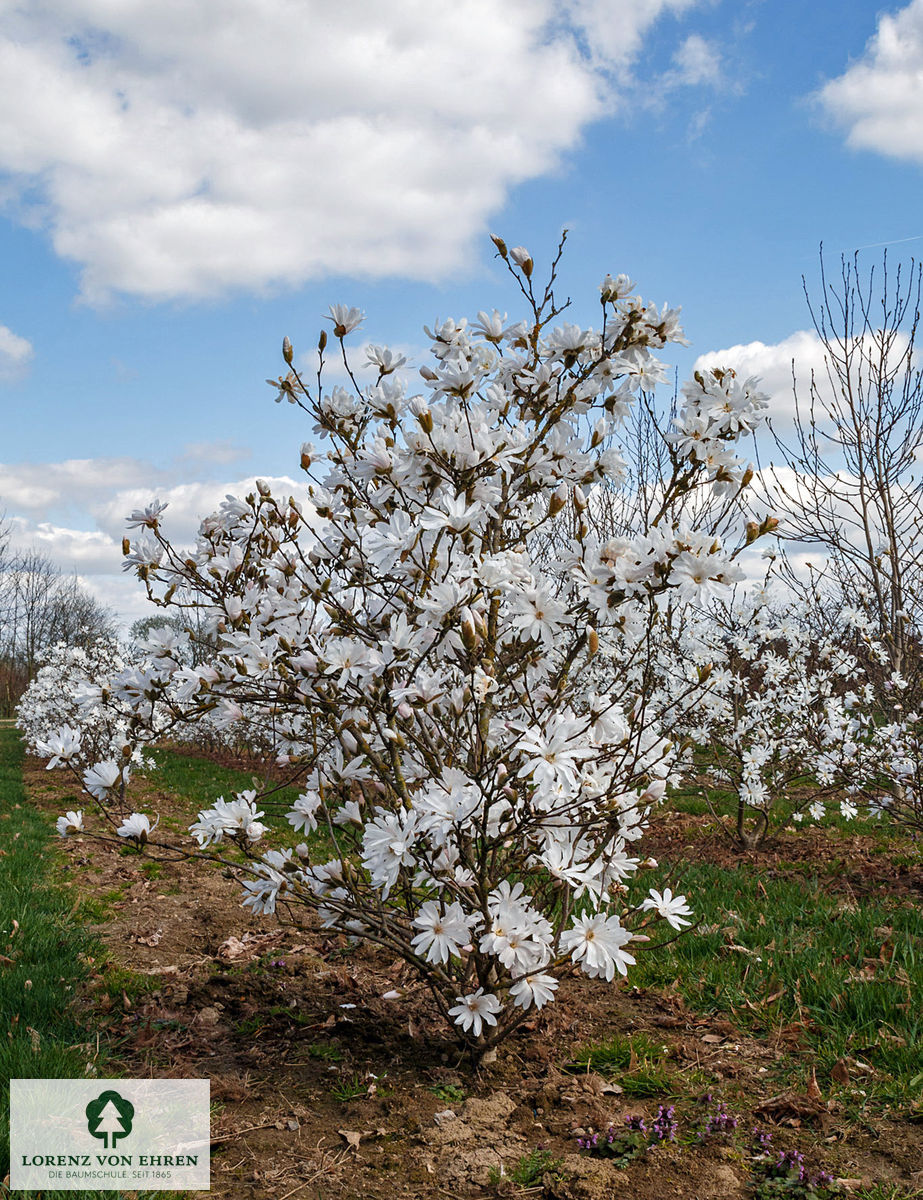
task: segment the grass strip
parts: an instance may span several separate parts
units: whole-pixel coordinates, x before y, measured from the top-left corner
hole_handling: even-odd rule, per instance
[[[892,1104],[919,1112],[923,1098],[923,1011],[918,1000],[923,993],[923,913],[915,901],[899,896],[855,899],[826,889],[823,882],[809,873],[799,879],[777,878],[750,865],[729,869],[703,862],[683,864],[681,884],[695,910],[699,928],[666,947],[640,953],[631,981],[641,987],[675,987],[690,1007],[706,1013],[727,1014],[742,1030],[762,1038],[800,1041],[802,1075],[806,1061],[814,1064],[824,1078],[838,1061],[857,1060],[872,1069],[849,1067],[855,1086],[865,1093],[865,1103]],[[656,871],[648,880],[657,886]]]
[[[86,1028],[73,1002],[76,991],[105,956],[104,946],[79,922],[72,897],[54,883],[54,871],[58,857],[54,828],[49,818],[27,802],[22,779],[23,747],[16,730],[0,728],[0,1082],[0,1180],[6,1179],[9,1169],[9,1080],[13,1078],[86,1078],[90,1064],[94,1075],[116,1074],[107,1063],[105,1042],[97,1044],[96,1031]],[[67,1193],[74,1200],[111,1200],[113,1191],[81,1190]],[[155,1192],[136,1195],[167,1200],[178,1193]],[[16,1197],[41,1197],[43,1193],[16,1191]],[[0,1195],[12,1194],[0,1182]]]
[[[80,1023],[72,1002],[75,991],[92,970],[88,958],[101,956],[102,946],[73,919],[73,898],[51,882],[56,857],[51,822],[26,802],[22,779],[23,746],[15,729],[1,729],[0,734],[0,970],[0,1077],[5,1083],[12,1078],[83,1078],[96,1052],[95,1036]],[[9,1170],[9,1089],[5,1085],[0,1096],[0,1180]]]

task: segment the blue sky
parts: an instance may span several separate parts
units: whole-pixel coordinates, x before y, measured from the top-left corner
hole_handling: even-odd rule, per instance
[[[778,412],[787,411],[791,355],[807,370],[818,362],[800,282],[816,283],[818,243],[833,257],[864,247],[863,258],[907,258],[923,249],[923,0],[880,8],[857,0],[532,0],[321,4],[318,0],[0,0],[0,300],[0,501],[19,544],[35,543],[128,617],[142,611],[136,584],[118,573],[122,515],[139,499],[159,494],[170,501],[177,537],[188,537],[210,505],[254,475],[297,478],[298,446],[311,433],[294,410],[275,406],[263,379],[279,373],[282,335],[307,352],[332,301],[359,305],[368,315],[360,340],[399,346],[423,362],[423,323],[494,307],[516,314],[516,298],[493,257],[491,230],[547,261],[563,225],[572,230],[561,278],[579,321],[596,320],[596,285],[606,272],[628,272],[646,299],[682,305],[690,350],[664,356],[686,375],[699,354],[713,353],[764,378]]]

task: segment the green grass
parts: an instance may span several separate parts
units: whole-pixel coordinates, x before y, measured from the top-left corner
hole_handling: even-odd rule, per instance
[[[155,770],[148,775],[149,780],[168,793],[187,799],[197,810],[212,806],[217,798],[222,795],[227,799],[240,792],[262,787],[263,783],[255,764],[253,772],[237,770],[223,766],[206,759],[190,756],[168,748],[158,748],[150,752],[155,764]],[[276,810],[285,812],[303,789],[297,787],[286,787],[275,793],[267,801]]]
[[[0,843],[5,851],[0,860],[0,952],[7,960],[0,964],[0,1078],[84,1077],[95,1052],[95,1036],[81,1025],[71,1004],[76,988],[91,974],[88,959],[101,957],[101,946],[72,916],[73,898],[49,883],[55,864],[54,831],[49,819],[26,804],[21,775],[22,747],[15,730],[0,730]],[[0,1104],[0,1179],[8,1171],[8,1088],[3,1088]],[[79,1045],[94,1041],[94,1051]]]
[[[0,728],[0,924],[0,1032],[0,1076],[5,1081],[14,1078],[86,1078],[88,1065],[94,1074],[104,1076],[113,1069],[107,1064],[104,1040],[97,1050],[96,1031],[83,1025],[73,1002],[76,992],[105,958],[101,944],[82,923],[81,906],[74,907],[73,897],[53,882],[58,861],[57,839],[50,818],[27,803],[22,782],[22,745],[15,730]],[[0,1180],[9,1171],[9,1089],[0,1087]],[[69,1192],[75,1200],[110,1200],[113,1192],[91,1190]],[[160,1200],[169,1200],[178,1193],[138,1193]],[[15,1194],[23,1198],[42,1194],[20,1191]],[[10,1194],[0,1184],[0,1194]]]
[[[331,1043],[323,1041],[319,1041],[311,1044],[307,1048],[308,1054],[313,1058],[317,1060],[331,1063],[335,1063],[343,1061],[344,1055],[341,1049],[337,1046]]]
[[[177,799],[185,809],[185,814],[165,816],[163,823],[167,831],[185,838],[189,825],[199,811],[212,807],[219,796],[228,799],[241,792],[261,788],[266,785],[259,777],[256,763],[252,773],[222,766],[209,760],[181,753],[176,750],[161,747],[149,752],[156,766],[146,775],[150,783]],[[297,841],[306,841],[318,855],[327,858],[334,856],[333,846],[320,830],[306,837],[302,834],[295,835],[285,817],[304,787],[287,785],[258,800],[258,808],[266,813],[264,821],[270,829],[260,844],[263,849],[290,847]],[[220,849],[230,858],[236,857],[233,845],[225,842]],[[165,867],[164,879],[169,878],[169,868]],[[160,870],[153,877],[160,878]]]
[[[345,1103],[368,1094],[368,1087],[360,1078],[358,1074],[354,1074],[350,1079],[345,1079],[331,1088],[330,1093],[331,1097],[341,1103]]]
[[[115,915],[113,906],[126,896],[130,885],[126,883],[94,896],[89,896],[82,899],[76,913],[80,920],[95,924],[101,924],[113,919]]]
[[[557,1178],[563,1165],[563,1159],[554,1157],[550,1151],[539,1148],[521,1156],[509,1172],[503,1173],[500,1168],[491,1168],[489,1180],[494,1187],[506,1181],[527,1189],[536,1189],[540,1187],[546,1174]]]
[[[564,1069],[578,1074],[592,1071],[607,1076],[618,1083],[626,1097],[638,1098],[664,1095],[672,1089],[673,1077],[663,1061],[668,1052],[667,1047],[643,1034],[626,1035],[616,1034],[607,1040],[582,1047]]]
[[[815,876],[781,880],[748,866],[728,870],[701,862],[685,866],[681,885],[694,907],[700,928],[662,949],[641,949],[631,980],[639,987],[675,987],[692,1008],[729,1015],[740,1028],[771,1041],[780,1031],[799,1034],[823,1078],[838,1059],[851,1058],[867,1063],[874,1070],[854,1073],[851,1085],[866,1092],[865,1100],[916,1107],[923,1096],[923,1013],[918,1002],[923,990],[923,914],[917,904],[901,900],[863,899],[853,904],[826,890]],[[648,882],[658,885],[656,872]]]

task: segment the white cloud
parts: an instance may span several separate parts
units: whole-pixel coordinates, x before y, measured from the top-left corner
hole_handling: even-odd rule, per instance
[[[16,334],[5,325],[0,325],[0,382],[18,377],[25,369],[33,356],[33,346],[27,339]]]
[[[575,28],[584,39],[589,53],[593,61],[625,72],[640,52],[644,38],[653,24],[664,14],[677,16],[696,5],[698,0],[600,0],[568,0],[564,7],[568,12]]]
[[[695,370],[723,367],[731,367],[743,378],[754,376],[759,377],[761,389],[770,397],[769,416],[776,425],[792,420],[795,410],[792,369],[793,360],[798,383],[800,404],[808,398],[812,370],[819,381],[826,378],[823,345],[816,333],[812,330],[795,332],[779,343],[769,344],[757,341],[699,355],[694,365]]]
[[[815,420],[819,425],[827,422],[824,405],[831,403],[840,392],[831,385],[824,345],[815,330],[801,330],[773,345],[757,341],[706,353],[695,359],[694,370],[718,367],[732,367],[742,379],[755,375],[759,380],[761,389],[770,399],[768,414],[776,431],[784,434],[790,431],[796,412],[795,383],[802,422],[809,422],[812,384],[813,379],[816,396]],[[874,388],[875,368],[868,368],[868,363],[876,364],[879,359],[879,343],[869,334],[852,340],[853,362],[852,368],[853,386],[858,388],[860,377],[866,389]],[[909,343],[907,333],[897,331],[890,347],[889,361],[897,364],[899,387]]]
[[[130,459],[99,459],[47,464],[0,466],[0,504],[6,505],[6,521],[14,550],[36,549],[67,574],[74,571],[99,601],[117,612],[127,624],[151,611],[142,584],[122,572],[122,542],[127,514],[157,498],[168,505],[161,522],[167,537],[177,546],[193,545],[201,519],[216,509],[227,494],[243,496],[255,489],[255,477],[249,476],[226,482],[198,482],[164,485],[166,474],[147,467],[152,482],[139,483],[141,463]],[[289,494],[306,503],[306,484],[283,476],[266,478],[274,495],[286,500]],[[76,528],[57,520],[44,519],[50,510],[60,510],[65,493],[73,505],[75,518],[93,528]]]
[[[141,487],[120,490],[101,503],[94,505],[92,509],[98,528],[120,541],[126,532],[125,521],[128,514],[135,509],[143,508],[155,498],[169,505],[160,522],[165,534],[176,545],[190,545],[194,540],[201,520],[207,515],[217,509],[226,495],[243,496],[255,490],[256,477],[250,476],[230,482],[192,482],[156,489]],[[303,503],[307,500],[305,483],[283,476],[265,478],[275,496],[286,500],[291,494]]]
[[[227,494],[244,495],[255,489],[256,477],[251,475],[228,481],[175,482],[175,475],[131,458],[103,458],[40,464],[0,464],[0,513],[5,510],[19,545],[34,541],[61,565],[91,571],[103,569],[97,557],[115,547],[120,565],[120,546],[128,514],[158,498],[169,506],[162,523],[169,537],[183,545],[193,542],[201,519],[218,507]],[[266,478],[275,495],[306,499],[306,483],[283,476]],[[92,530],[74,528],[60,520],[62,511],[79,518],[79,524],[95,526]]]
[[[716,85],[721,81],[721,53],[715,45],[696,33],[687,37],[673,56],[675,67],[675,82],[689,86]]]
[[[155,299],[217,295],[230,289],[293,284],[331,272],[437,278],[458,270],[490,214],[498,210],[511,187],[553,169],[587,124],[612,109],[614,80],[623,82],[650,26],[664,14],[681,14],[701,0],[462,0],[436,7],[425,0],[347,0],[339,5],[307,0],[35,0],[26,6],[0,0],[0,169],[13,180],[22,219],[48,228],[56,253],[81,265],[83,294],[95,303],[115,290]]]
[[[870,149],[886,155],[919,161],[923,160],[923,0],[913,0],[894,14],[881,14],[875,34],[868,43],[862,56],[849,66],[843,74],[827,83],[818,94],[820,102],[833,119],[847,130],[848,144],[856,148]]]
[[[59,526],[49,522],[31,522],[18,516],[10,521],[11,543],[17,549],[33,548],[66,572],[77,571],[82,574],[106,574],[121,569],[121,543],[101,530],[80,530]]]
[[[236,444],[227,439],[220,440],[185,444],[179,461],[183,463],[212,463],[220,465],[227,465],[250,457],[251,451],[245,447]]]
[[[35,520],[45,519],[54,510],[64,508],[86,508],[111,494],[114,489],[137,485],[143,481],[152,487],[169,478],[168,473],[140,460],[129,457],[66,460],[55,463],[36,463],[0,464],[0,511],[24,512]]]

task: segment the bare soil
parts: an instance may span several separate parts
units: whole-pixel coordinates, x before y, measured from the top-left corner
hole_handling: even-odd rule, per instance
[[[558,1000],[499,1049],[496,1060],[474,1073],[447,1040],[427,996],[398,963],[315,929],[292,926],[281,917],[255,918],[240,906],[239,887],[212,864],[188,860],[167,865],[152,879],[143,859],[116,845],[75,836],[65,842],[62,878],[78,897],[93,897],[110,916],[95,926],[114,964],[130,973],[119,996],[112,965],[102,964],[80,1002],[124,1075],[210,1078],[213,1105],[212,1194],[234,1200],[457,1198],[526,1194],[508,1181],[492,1182],[492,1171],[510,1172],[524,1154],[542,1146],[563,1162],[528,1194],[559,1200],[595,1200],[622,1195],[635,1200],[730,1200],[748,1195],[749,1160],[745,1151],[719,1143],[665,1146],[623,1169],[576,1152],[576,1137],[620,1123],[628,1113],[652,1117],[660,1103],[674,1103],[687,1124],[722,1098],[743,1123],[773,1130],[776,1147],[800,1150],[852,1187],[890,1181],[908,1190],[923,1188],[923,1126],[906,1120],[860,1123],[830,1094],[830,1080],[811,1086],[812,1058],[791,1028],[763,1041],[747,1037],[727,1021],[691,1012],[676,993],[597,984],[580,976],[563,982]],[[620,1032],[645,1032],[664,1046],[673,1086],[668,1096],[630,1101],[616,1081],[566,1070],[579,1046]],[[823,845],[823,830],[784,836],[759,857],[761,870],[785,871],[806,856],[840,854],[848,865],[837,884],[857,891],[922,891],[920,870],[888,863],[860,838]],[[749,860],[701,836],[703,818],[673,817],[644,848],[664,858],[730,854],[737,863]],[[31,799],[53,817],[63,811],[66,792],[38,760],[29,760],[25,779]],[[148,783],[137,803],[188,823],[196,816]],[[780,1091],[779,1063],[793,1054],[803,1059],[803,1087]],[[393,989],[404,992],[399,1001],[382,999]]]

